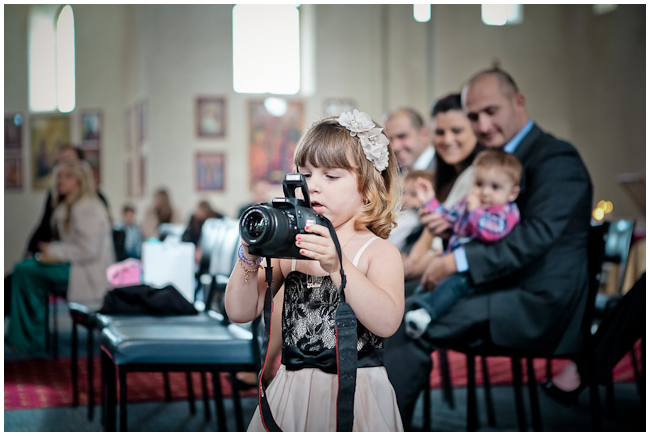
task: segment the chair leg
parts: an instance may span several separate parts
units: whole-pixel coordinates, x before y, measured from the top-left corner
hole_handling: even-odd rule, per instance
[[[46,299],[45,303],[45,343],[46,353],[49,354],[52,352],[51,336],[50,327],[50,296],[49,294],[44,298]]]
[[[466,354],[467,376],[467,432],[474,432],[478,430],[479,424],[477,405],[475,371],[475,354]]]
[[[489,427],[496,427],[496,422],[494,406],[492,399],[491,390],[491,386],[489,373],[489,369],[486,356],[481,356],[481,362],[483,377],[483,383],[486,406],[487,411],[488,423]]]
[[[226,419],[221,385],[220,374],[217,372],[212,372],[213,386],[218,426],[218,430],[223,432],[227,431],[227,423]]]
[[[614,389],[613,378],[612,374],[609,374],[608,378],[605,383],[606,389],[605,412],[607,417],[614,418],[615,414]]]
[[[423,431],[427,432],[431,431],[431,393],[430,380],[428,380],[424,387],[422,392],[423,396]]]
[[[88,336],[87,337],[87,370],[88,402],[88,420],[93,421],[95,400],[94,397],[94,330],[92,326],[87,329]]]
[[[527,431],[527,426],[525,412],[523,403],[522,386],[522,370],[520,358],[511,357],[511,362],[513,378],[513,384],[515,399],[516,410],[519,428],[519,431],[523,432]]]
[[[443,395],[443,399],[448,405],[452,409],[456,408],[455,407],[452,384],[451,381],[449,361],[448,354],[448,350],[441,347],[438,351],[440,366],[440,372]]]
[[[546,380],[551,382],[553,374],[552,373],[552,360],[553,359],[550,358],[546,359]]]
[[[58,359],[58,320],[58,301],[56,297],[54,297],[53,309],[53,313],[52,317],[53,321],[53,335],[52,339],[53,347],[53,358]]]
[[[120,401],[119,399],[120,407],[120,431],[123,432],[129,431],[127,429],[127,385],[126,381],[127,371],[122,368],[118,367],[119,378],[120,386]]]
[[[527,378],[529,394],[531,413],[532,427],[534,432],[542,432],[542,424],[540,407],[537,389],[537,381],[532,358],[526,358],[527,368]]]
[[[190,410],[190,413],[193,417],[196,413],[196,407],[194,399],[194,393],[191,372],[187,371],[186,374],[186,380],[188,397],[188,401]]]
[[[207,377],[205,372],[200,372],[202,388],[203,395],[204,411],[205,420],[207,423],[210,419],[210,410],[209,395],[207,385]]]
[[[231,383],[232,396],[235,412],[236,423],[238,432],[245,432],[242,407],[240,394],[239,390],[234,381],[235,379],[235,373],[231,373]]]
[[[170,402],[172,398],[171,395],[171,390],[170,386],[169,373],[165,371],[165,372],[161,373],[163,374],[163,378],[165,395],[165,400],[166,402]]]
[[[116,386],[115,367],[111,359],[106,352],[102,351],[102,369],[103,391],[103,395],[105,399],[103,403],[104,427],[106,431],[116,431]]]
[[[79,394],[78,381],[78,327],[77,322],[73,320],[72,328],[71,345],[72,349],[71,350],[72,357],[71,355],[72,389],[72,406],[77,407],[79,402],[78,399]]]

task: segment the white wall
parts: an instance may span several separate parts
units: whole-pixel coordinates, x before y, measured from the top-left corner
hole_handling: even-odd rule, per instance
[[[492,27],[480,23],[480,5],[433,5],[431,23],[416,23],[412,16],[412,5],[305,5],[315,27],[306,29],[313,43],[314,92],[290,97],[305,102],[306,126],[323,116],[323,101],[328,98],[351,98],[377,121],[386,111],[399,105],[411,105],[426,115],[434,98],[460,89],[463,82],[476,70],[490,66],[495,59],[515,77],[526,96],[531,116],[546,129],[576,145],[587,163],[596,189],[595,201],[602,198],[614,201],[616,218],[639,215],[613,179],[620,172],[645,171],[645,5],[621,6],[611,14],[595,17],[589,5],[524,5],[524,24],[516,26]],[[113,216],[118,218],[122,204],[134,201],[141,217],[155,187],[167,186],[173,200],[187,218],[197,201],[206,198],[217,208],[232,216],[248,199],[248,101],[264,96],[235,94],[232,89],[231,5],[73,5],[77,36],[77,107],[72,116],[74,141],[79,139],[79,112],[85,109],[102,109],[105,123],[102,162],[102,188],[110,200]],[[30,5],[5,5],[5,113],[19,111],[27,115],[27,18]],[[25,173],[25,186],[20,194],[5,192],[5,274],[19,260],[27,239],[41,213],[44,192],[30,190],[30,173]],[[126,198],[125,111],[144,98],[148,104],[147,138],[143,147],[147,155],[146,192],[141,199]],[[227,136],[222,139],[200,139],[195,136],[195,98],[204,95],[224,96],[227,100]],[[194,158],[197,151],[223,151],[227,155],[226,190],[222,193],[203,194],[195,191]],[[29,136],[25,128],[23,148],[25,172],[27,167]]]

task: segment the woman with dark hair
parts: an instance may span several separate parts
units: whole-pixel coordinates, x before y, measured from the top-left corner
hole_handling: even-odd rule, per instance
[[[157,238],[159,235],[158,228],[160,224],[167,223],[171,223],[178,224],[182,223],[182,218],[180,212],[172,206],[169,195],[166,189],[160,188],[154,193],[153,204],[147,209],[142,225],[142,229],[143,237],[145,241],[150,238]]]
[[[450,94],[440,99],[433,105],[431,114],[433,129],[433,144],[435,149],[436,169],[433,186],[426,179],[418,179],[417,183],[422,197],[428,199],[434,196],[444,207],[449,207],[469,193],[473,176],[473,170],[471,165],[476,155],[485,148],[478,144],[469,120],[463,111],[460,94]],[[404,262],[405,276],[407,280],[417,278],[421,276],[428,262],[437,252],[431,249],[435,242],[433,236],[426,227]]]

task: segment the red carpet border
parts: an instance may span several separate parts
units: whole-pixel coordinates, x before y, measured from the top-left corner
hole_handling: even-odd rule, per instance
[[[4,372],[5,376],[4,395],[4,410],[30,409],[52,407],[66,407],[72,404],[71,372],[70,359],[50,360],[5,361]],[[164,391],[163,377],[161,373],[129,373],[127,377],[129,402],[161,401],[165,398]],[[501,357],[489,357],[488,362],[491,383],[495,386],[511,384],[511,367],[509,358]],[[449,350],[448,354],[453,387],[466,386],[466,355]],[[186,373],[169,373],[172,400],[187,399]],[[614,371],[614,380],[618,382],[634,380],[634,375],[630,352],[619,363]],[[79,359],[79,405],[88,405],[86,359]],[[97,357],[94,362],[94,374],[95,404],[101,404],[101,372],[100,361]],[[439,355],[433,352],[434,368],[431,375],[432,388],[440,388]],[[541,382],[546,377],[546,359],[534,359],[535,378]],[[200,373],[192,373],[193,389],[197,400],[202,397]],[[228,374],[221,374],[222,390],[225,397],[232,395]],[[567,364],[569,360],[554,359],[552,365],[552,371],[555,375]],[[482,372],[477,361],[476,381],[479,386],[482,382]],[[207,374],[208,391],[212,398],[212,381],[211,374]],[[257,396],[255,388],[242,392],[242,396]],[[635,348],[640,356],[640,341]],[[524,364],[524,383],[527,378],[526,369]]]

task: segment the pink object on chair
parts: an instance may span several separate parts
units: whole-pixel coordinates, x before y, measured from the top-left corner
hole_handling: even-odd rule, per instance
[[[109,289],[126,286],[137,285],[142,284],[142,279],[143,265],[141,260],[130,258],[120,262],[116,263],[108,267],[106,271],[107,277],[109,284]]]

